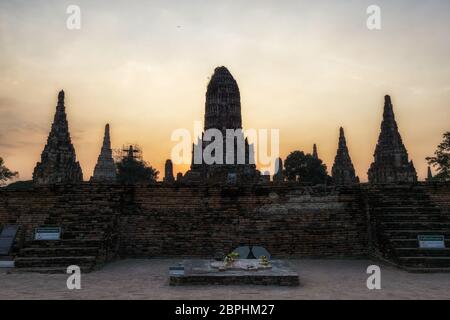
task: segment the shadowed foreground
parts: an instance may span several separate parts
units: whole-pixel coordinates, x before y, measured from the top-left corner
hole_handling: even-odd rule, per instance
[[[390,266],[380,265],[382,274],[382,290],[368,290],[366,286],[367,276],[366,272],[367,266],[378,263],[366,260],[290,260],[291,265],[300,275],[300,287],[230,286],[200,286],[172,287],[168,285],[168,268],[181,260],[171,259],[151,259],[149,260],[123,260],[106,265],[102,270],[82,275],[82,289],[70,291],[66,287],[67,275],[55,274],[7,274],[5,270],[0,270],[0,299],[355,299],[450,299],[450,274],[418,274],[408,273]]]

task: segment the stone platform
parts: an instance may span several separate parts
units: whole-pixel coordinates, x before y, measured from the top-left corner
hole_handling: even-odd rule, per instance
[[[222,271],[212,266],[213,260],[185,260],[177,266],[171,269],[169,273],[169,282],[171,286],[188,285],[267,285],[290,286],[299,286],[299,274],[293,270],[287,262],[280,260],[271,260],[271,268],[256,270],[247,270],[234,268]]]

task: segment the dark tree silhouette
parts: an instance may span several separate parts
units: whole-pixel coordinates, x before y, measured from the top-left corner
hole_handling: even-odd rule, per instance
[[[32,180],[27,180],[25,181],[18,181],[8,184],[5,188],[9,190],[28,190],[33,188],[34,184]]]
[[[433,180],[444,181],[450,181],[450,131],[443,134],[443,141],[438,146],[434,157],[427,157],[428,164],[434,166],[432,167],[437,167],[438,172],[434,178],[433,176]]]
[[[10,170],[4,165],[4,161],[3,158],[0,157],[0,185],[7,183],[5,182],[17,176],[18,174],[18,172],[14,172]]]
[[[327,174],[327,170],[326,165],[322,163],[322,160],[314,158],[311,154],[306,154],[302,151],[292,151],[288,156],[285,161],[284,165],[285,169],[285,175],[288,181],[299,181],[303,183],[314,184],[312,185],[325,183],[329,180],[329,176]]]
[[[159,173],[157,170],[150,166],[144,161],[135,158],[125,157],[121,161],[117,163],[117,178],[120,183],[129,185],[143,183],[153,183],[157,180]]]

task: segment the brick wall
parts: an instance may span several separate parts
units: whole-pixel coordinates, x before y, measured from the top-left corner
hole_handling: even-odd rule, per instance
[[[120,220],[120,255],[136,257],[197,256],[211,256],[219,252],[228,252],[241,244],[265,246],[273,255],[281,257],[286,256],[331,257],[364,255],[366,251],[366,231],[365,214],[361,206],[360,193],[358,188],[344,190],[280,186],[232,187],[215,188],[203,186],[194,188],[190,187],[176,187],[136,188],[130,191],[128,204],[124,204]]]
[[[424,185],[424,190],[425,188],[426,192],[437,206],[441,208],[442,211],[448,215],[450,215],[450,183],[432,183],[434,184],[430,184]]]
[[[24,241],[30,241],[34,227],[51,224],[62,226],[66,236],[81,240],[101,234],[111,250],[110,257],[117,253],[121,257],[153,257],[196,256],[210,257],[219,252],[228,252],[241,244],[250,245],[262,245],[277,257],[352,257],[368,255],[367,194],[371,192],[367,186],[356,186],[351,188],[323,187],[304,187],[296,185],[279,185],[228,187],[167,185],[124,187],[111,185],[107,186],[86,183],[74,186],[39,187],[25,191],[14,191],[0,190],[0,224],[17,223],[21,225]],[[445,207],[450,196],[449,186],[445,184],[429,191]]]

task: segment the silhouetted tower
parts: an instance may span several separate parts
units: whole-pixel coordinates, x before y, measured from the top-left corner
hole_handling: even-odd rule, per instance
[[[374,155],[374,161],[371,165],[368,173],[369,183],[387,183],[410,182],[417,182],[417,175],[412,161],[408,161],[408,153],[403,143],[396,123],[390,96],[386,95],[385,100],[383,116],[383,120],[381,124],[381,130]]]
[[[273,181],[279,183],[284,181],[283,164],[283,162],[281,158],[277,158],[276,160],[275,167],[275,172],[273,176]]]
[[[64,102],[65,96],[64,91],[61,90],[58,95],[58,101],[51,130],[48,137],[47,142],[41,155],[41,161],[36,164],[33,173],[33,182],[37,184],[72,183],[78,183],[83,181],[82,171],[79,163],[76,159],[75,149],[72,144],[70,136]]]
[[[337,152],[332,169],[332,175],[334,183],[339,185],[343,185],[357,183],[357,179],[355,175],[355,171],[349,153],[346,143],[346,139],[345,137],[344,130],[341,126]]]
[[[430,182],[433,180],[433,176],[432,173],[431,168],[432,167],[428,166],[427,171],[427,181]]]
[[[222,66],[215,69],[207,88],[205,106],[205,131],[212,129],[216,129],[220,131],[222,135],[222,152],[223,158],[218,156],[215,148],[211,148],[215,137],[210,142],[205,137],[205,132],[200,139],[193,145],[191,169],[186,173],[183,179],[187,182],[204,182],[208,181],[225,183],[231,179],[240,182],[257,181],[259,177],[259,173],[256,169],[254,161],[253,149],[244,136],[242,130],[242,125],[240,92],[236,81],[228,70],[228,69]],[[227,140],[227,129],[233,129],[233,136]],[[204,157],[206,149],[208,155],[211,155],[212,161],[206,161]],[[215,149],[212,153],[208,153],[211,149]]]
[[[312,154],[313,158],[318,159],[319,159],[318,155],[317,146],[315,143],[313,146],[313,152]]]
[[[163,181],[167,183],[172,183],[175,181],[173,173],[173,165],[171,160],[169,158],[165,163],[165,175]]]
[[[110,139],[110,130],[109,123],[105,125],[104,137],[102,146],[100,154],[98,157],[97,163],[94,170],[93,176],[91,177],[91,181],[100,182],[114,182],[116,179],[116,169],[112,154],[111,144]]]

